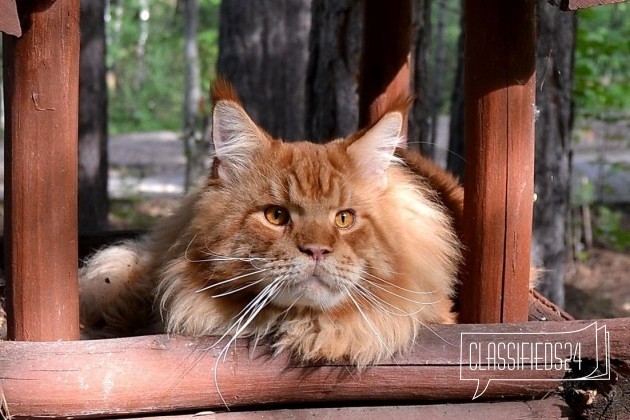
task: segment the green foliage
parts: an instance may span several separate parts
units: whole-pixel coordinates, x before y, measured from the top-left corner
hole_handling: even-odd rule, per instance
[[[449,113],[452,92],[457,70],[458,48],[458,42],[461,30],[461,2],[450,2],[442,0],[431,2],[430,9],[431,31],[429,38],[428,65],[429,81],[429,86],[433,91],[426,93],[430,96],[431,106],[440,107],[438,112]],[[442,32],[440,37],[440,25],[443,25]]]
[[[114,220],[124,223],[125,228],[130,227],[134,229],[148,229],[154,226],[155,224],[160,218],[159,216],[154,216],[140,209],[142,203],[146,203],[146,198],[134,197],[126,199],[110,199],[110,213]]]
[[[601,242],[614,248],[614,249],[619,251],[630,250],[630,231],[624,228],[622,221],[623,215],[622,211],[612,209],[607,206],[599,206],[597,209],[597,214],[594,234],[596,239]]]
[[[218,59],[219,51],[219,16],[220,0],[200,0],[200,16],[198,38],[198,42],[201,73],[201,84],[202,92],[209,92],[212,80],[216,77],[216,63]]]
[[[184,77],[184,24],[181,10],[173,0],[151,0],[147,2],[150,11],[149,20],[141,20],[142,1],[138,0],[120,1],[112,1],[108,11],[107,26],[108,49],[107,53],[108,75],[110,132],[114,134],[133,131],[172,130],[181,130]],[[199,0],[199,24],[198,41],[202,87],[206,93],[215,74],[215,65],[218,55],[218,34],[219,0]],[[146,36],[146,42],[142,48],[142,35]],[[143,23],[147,31],[143,34]]]
[[[571,200],[571,205],[575,207],[586,205],[592,205],[595,201],[596,197],[595,192],[595,184],[588,179],[588,178],[584,176],[580,180],[580,185],[572,191]]]
[[[630,62],[628,58],[630,54],[630,4],[624,3],[615,5],[595,7],[578,11],[578,24],[575,59],[574,98],[578,111],[584,115],[595,115],[610,111],[630,108]]]

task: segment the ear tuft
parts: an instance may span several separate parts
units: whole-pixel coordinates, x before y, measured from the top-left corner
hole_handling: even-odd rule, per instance
[[[229,81],[222,76],[218,76],[215,80],[212,85],[211,95],[212,103],[216,104],[221,101],[225,100],[234,102],[242,107],[242,104],[235,90]]]

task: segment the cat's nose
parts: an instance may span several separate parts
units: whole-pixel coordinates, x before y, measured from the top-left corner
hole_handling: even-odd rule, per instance
[[[332,252],[332,248],[328,246],[317,244],[309,244],[302,246],[298,246],[298,249],[303,253],[310,256],[313,260],[318,261],[322,261],[326,256]]]

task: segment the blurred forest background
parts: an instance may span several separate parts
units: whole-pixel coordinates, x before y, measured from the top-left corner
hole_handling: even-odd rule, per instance
[[[220,73],[231,79],[252,117],[274,135],[288,140],[307,139],[318,141],[348,134],[358,128],[357,93],[362,46],[362,0],[276,0],[247,2],[235,0],[82,0],[81,112],[80,121],[80,224],[83,231],[148,227],[158,217],[168,213],[177,200],[204,173],[211,146],[207,135],[211,106],[207,95],[213,79]],[[533,257],[545,270],[540,290],[578,317],[630,316],[630,91],[630,4],[624,3],[565,13],[549,2],[538,0],[536,200]],[[417,95],[410,114],[409,143],[463,177],[463,118],[462,9],[459,1],[414,0],[411,37],[412,89]]]

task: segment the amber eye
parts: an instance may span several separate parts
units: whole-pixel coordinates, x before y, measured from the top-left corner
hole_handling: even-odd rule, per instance
[[[343,229],[347,229],[353,226],[355,221],[355,213],[351,210],[342,210],[336,214],[335,219],[335,223],[338,228]]]
[[[267,221],[274,225],[280,226],[285,225],[290,221],[290,215],[287,209],[283,207],[274,205],[268,207],[264,209],[264,214]]]

